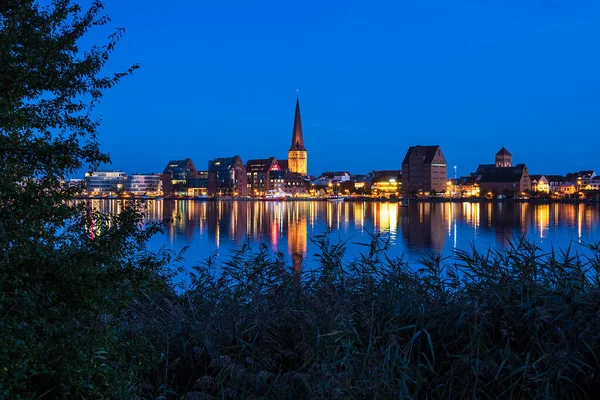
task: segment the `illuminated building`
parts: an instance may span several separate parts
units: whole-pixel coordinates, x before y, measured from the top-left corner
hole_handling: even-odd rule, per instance
[[[461,197],[478,197],[480,194],[480,190],[479,185],[477,182],[477,177],[474,173],[470,175],[459,178],[458,186],[460,186],[460,191]]]
[[[284,185],[284,174],[274,156],[267,159],[249,160],[246,165],[248,194],[251,196],[262,196],[268,191],[282,189]]]
[[[518,164],[512,167],[512,155],[503,147],[495,156],[496,164],[480,164],[476,172],[481,193],[493,193],[505,195],[520,193],[531,190],[531,181],[526,164]]]
[[[127,192],[137,196],[142,195],[160,195],[162,192],[162,184],[161,175],[154,173],[144,174],[138,173],[134,173],[129,176],[127,183]]]
[[[512,155],[503,146],[502,149],[496,154],[495,161],[496,159],[495,165],[497,168],[512,167]]]
[[[303,176],[307,176],[307,151],[304,144],[300,111],[299,100],[297,97],[291,147],[288,152],[288,164],[289,172],[293,173],[297,173]]]
[[[169,161],[162,174],[162,182],[163,192],[165,196],[180,195],[187,195],[188,181],[199,178],[198,177],[197,171],[190,157],[182,160],[173,160]]]
[[[531,182],[526,164],[519,164],[513,167],[492,167],[478,168],[477,173],[479,177],[479,186],[482,193],[486,193],[490,192],[502,195],[520,193],[526,191],[531,190]]]
[[[381,171],[373,171],[373,176],[371,182],[371,188],[373,195],[380,196],[384,196],[397,195],[400,193],[402,184],[402,170],[383,170]]]
[[[447,165],[446,160],[441,150],[440,146],[411,146],[408,150],[402,163],[402,192],[407,195],[414,194],[421,192],[429,193],[434,190],[440,193],[446,191],[447,181]]]
[[[240,157],[236,156],[224,158],[219,158],[209,161],[208,176],[208,194],[211,196],[247,196],[247,174],[246,167],[243,163]]]
[[[187,192],[188,196],[203,196],[208,194],[208,171],[197,171],[198,179],[192,179],[188,181],[188,185]]]
[[[94,172],[85,174],[85,179],[87,190],[90,194],[107,194],[120,192],[126,190],[127,178],[127,174],[119,170],[105,171],[107,170],[99,170]]]
[[[550,193],[550,188],[548,179],[543,175],[532,175],[530,176],[531,182],[531,189],[533,192]]]

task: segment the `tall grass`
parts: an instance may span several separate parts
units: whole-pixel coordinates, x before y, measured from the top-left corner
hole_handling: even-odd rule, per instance
[[[480,398],[595,398],[600,391],[600,244],[587,247],[584,257],[572,248],[547,254],[524,240],[514,240],[508,250],[479,252],[475,248],[457,252],[452,258],[425,257],[418,266],[409,266],[405,259],[387,256],[385,240],[375,236],[361,257],[345,263],[345,243],[333,243],[327,234],[314,239],[320,248],[315,267],[297,276],[283,253],[273,254],[265,245],[253,250],[247,243],[222,264],[212,259],[195,268],[190,287],[182,294],[149,299],[130,311],[140,331],[151,341],[156,353],[149,356],[153,369],[148,376],[140,377],[137,389],[146,396],[197,399],[222,398],[301,399],[340,398]]]

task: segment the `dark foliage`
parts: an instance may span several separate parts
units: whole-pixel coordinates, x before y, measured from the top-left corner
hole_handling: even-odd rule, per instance
[[[125,313],[134,301],[142,301],[147,294],[168,290],[167,258],[147,253],[144,242],[160,227],[142,227],[142,208],[133,204],[126,205],[122,213],[116,217],[103,216],[82,206],[74,206],[69,200],[78,189],[61,184],[64,177],[84,167],[95,168],[109,158],[100,152],[96,138],[99,121],[93,117],[93,110],[104,92],[138,67],[133,66],[125,72],[106,76],[99,75],[122,32],[117,31],[104,46],[84,51],[78,48],[78,42],[90,29],[106,23],[109,19],[100,15],[103,6],[97,1],[85,12],[68,0],[56,0],[44,8],[32,0],[5,0],[0,2],[0,362],[0,398],[125,398],[134,396],[138,375],[150,365],[144,361],[145,341],[127,328]]]

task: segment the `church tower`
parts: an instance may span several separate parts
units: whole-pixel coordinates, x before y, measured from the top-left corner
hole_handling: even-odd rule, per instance
[[[292,139],[291,147],[288,152],[288,167],[290,172],[294,173],[298,173],[304,176],[307,176],[307,151],[304,145],[302,127],[300,112],[299,100],[297,96]]]
[[[496,161],[495,165],[500,168],[507,167],[512,167],[512,156],[510,152],[503,147],[502,148],[496,155]]]

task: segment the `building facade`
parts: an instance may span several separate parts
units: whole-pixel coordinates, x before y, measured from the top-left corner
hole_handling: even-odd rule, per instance
[[[188,183],[187,194],[192,197],[197,196],[206,196],[208,193],[208,171],[197,171],[197,179],[190,180]]]
[[[401,193],[402,181],[402,170],[383,170],[381,171],[373,171],[373,176],[371,180],[371,190],[373,195],[382,196],[398,195]]]
[[[132,194],[136,196],[145,195],[150,195],[154,196],[162,194],[162,178],[161,174],[152,173],[144,174],[138,173],[134,173],[129,176],[127,183],[127,192]]]
[[[300,112],[299,100],[297,97],[291,147],[288,152],[288,167],[290,172],[299,174],[303,176],[307,176],[307,151],[304,144],[302,126]]]
[[[267,159],[249,160],[246,165],[248,195],[255,197],[260,197],[265,195],[270,190],[278,190],[283,188],[284,184],[284,173],[281,169],[275,157],[271,157]]]
[[[550,187],[548,179],[543,175],[530,175],[531,183],[531,190],[534,192],[546,193],[550,193]]]
[[[518,164],[513,167],[492,167],[480,165],[477,171],[480,190],[482,195],[492,194],[511,195],[516,195],[531,190],[531,182],[526,164]]]
[[[124,191],[126,190],[127,180],[127,175],[124,171],[116,170],[109,171],[103,170],[85,174],[86,189],[89,194],[113,194]]]
[[[198,178],[197,171],[191,159],[189,158],[179,160],[173,160],[169,161],[162,174],[162,186],[164,195],[167,196],[179,195],[183,196],[187,195],[187,189],[189,185],[189,182]]]
[[[512,154],[507,151],[503,146],[502,149],[496,154],[495,158],[496,162],[495,161],[495,166],[499,168],[506,167],[512,167]]]
[[[208,166],[208,196],[245,196],[248,194],[247,179],[247,170],[240,157],[236,155],[232,157],[219,158],[209,161]]]
[[[447,181],[447,165],[446,160],[441,150],[440,146],[421,146],[419,145],[410,147],[407,152],[402,163],[402,194],[407,195],[417,194],[421,192],[426,193],[433,191],[440,193],[446,191]]]

